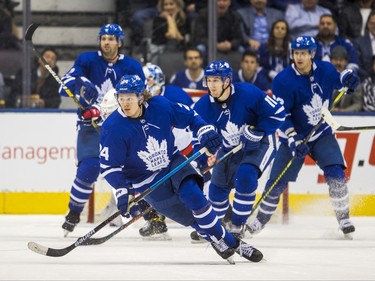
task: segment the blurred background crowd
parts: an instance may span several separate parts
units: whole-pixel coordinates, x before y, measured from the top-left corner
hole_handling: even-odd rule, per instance
[[[340,71],[350,68],[357,72],[362,80],[356,94],[343,98],[336,111],[358,112],[362,111],[375,112],[375,17],[374,0],[214,0],[216,7],[216,58],[229,61],[235,72],[234,81],[244,81],[252,83],[267,92],[271,91],[273,78],[290,63],[290,43],[296,36],[303,35],[314,36],[318,45],[315,59],[329,61]],[[50,16],[43,18],[44,24],[66,26],[68,21],[84,27],[85,21],[98,29],[105,23],[118,23],[125,31],[125,41],[121,51],[145,64],[149,62],[160,66],[166,77],[166,83],[192,90],[206,90],[202,85],[203,69],[209,60],[209,37],[211,31],[209,27],[210,0],[118,0],[113,3],[113,11],[98,13],[87,13],[80,11],[65,13],[50,11]],[[26,105],[22,103],[23,72],[22,66],[6,61],[14,56],[22,56],[22,33],[17,26],[22,25],[22,10],[16,10],[23,1],[0,0],[0,107],[7,108],[32,107],[39,108],[61,108],[61,99],[57,92],[58,84],[40,62],[32,58],[30,95],[33,102]],[[45,59],[58,74],[60,62],[69,60],[85,49],[95,49],[95,46],[66,46],[36,43]],[[189,80],[186,84],[180,85],[175,77],[186,73]],[[44,14],[32,11],[32,21],[40,20]]]

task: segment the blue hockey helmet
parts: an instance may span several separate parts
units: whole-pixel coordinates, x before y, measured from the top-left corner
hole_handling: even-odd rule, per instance
[[[151,85],[150,81],[147,81],[148,86],[147,84],[147,89],[153,96],[159,94],[159,90],[165,85],[165,74],[164,74],[159,66],[154,64],[148,63],[144,66],[143,67],[143,71],[146,78],[146,80],[149,79],[153,79],[153,83]]]
[[[224,82],[226,78],[230,78],[231,82],[232,80],[232,69],[228,62],[224,61],[214,61],[210,63],[209,63],[207,67],[205,68],[204,73],[205,78],[204,81],[205,82],[207,78],[207,76],[217,76],[222,77],[223,82]]]
[[[135,94],[138,96],[136,97],[141,97],[142,93],[145,88],[145,84],[143,80],[137,75],[124,75],[117,84],[116,87],[116,91],[117,95],[120,94]]]
[[[117,24],[107,24],[103,26],[102,26],[98,34],[98,42],[100,42],[100,39],[102,35],[114,35],[117,39],[118,43],[121,43],[125,36],[123,31],[121,27]]]
[[[297,36],[293,41],[291,45],[291,60],[293,57],[292,58],[293,52],[293,50],[309,50],[311,55],[311,58],[314,58],[316,51],[317,45],[314,38],[310,36]]]

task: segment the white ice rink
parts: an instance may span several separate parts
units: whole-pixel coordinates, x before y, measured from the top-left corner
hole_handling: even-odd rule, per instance
[[[286,225],[276,223],[270,224],[256,237],[244,239],[263,252],[266,261],[259,263],[251,263],[236,255],[236,265],[230,265],[219,257],[208,244],[191,244],[189,236],[191,229],[181,227],[169,221],[169,232],[173,239],[169,241],[143,241],[138,234],[138,228],[144,224],[143,220],[124,230],[102,245],[78,247],[63,257],[48,257],[37,254],[27,249],[27,242],[33,241],[52,248],[65,248],[93,229],[94,225],[82,223],[75,230],[74,237],[63,238],[61,226],[64,216],[48,215],[0,215],[0,280],[375,280],[375,217],[352,217],[357,229],[353,240],[343,240],[337,229],[338,225],[334,217],[330,216],[318,217],[290,216],[290,223]],[[116,229],[112,227],[107,227],[98,232],[95,237],[104,235]]]

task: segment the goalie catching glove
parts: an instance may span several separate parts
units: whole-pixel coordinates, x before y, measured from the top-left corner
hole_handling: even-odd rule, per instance
[[[129,201],[133,201],[134,197],[134,190],[130,183],[127,187],[117,189],[116,191],[117,205],[118,210],[120,211],[122,216],[129,218],[129,214],[133,217],[137,216],[139,213],[139,209],[138,205],[135,205],[131,202],[129,206]]]
[[[202,147],[206,147],[207,150],[209,155],[212,155],[216,153],[216,152],[220,147],[222,143],[222,138],[216,131],[214,126],[212,125],[205,125],[207,126],[203,126],[198,130],[197,135],[199,141],[202,146]]]
[[[246,152],[257,150],[260,146],[260,142],[263,137],[265,133],[260,131],[251,130],[250,126],[246,126],[243,131],[243,133],[240,138],[240,140],[242,143],[242,149],[245,153]]]
[[[292,128],[288,130],[287,131],[286,135],[288,136],[288,145],[292,153],[292,156],[301,159],[305,158],[305,156],[309,154],[310,150],[309,146],[308,145],[304,143],[304,136],[301,134],[297,134],[293,128]]]

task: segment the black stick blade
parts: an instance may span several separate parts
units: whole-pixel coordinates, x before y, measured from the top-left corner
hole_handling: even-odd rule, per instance
[[[33,23],[27,28],[27,29],[25,33],[25,37],[24,37],[26,41],[31,41],[32,39],[32,37],[36,29],[38,28],[39,24]]]

